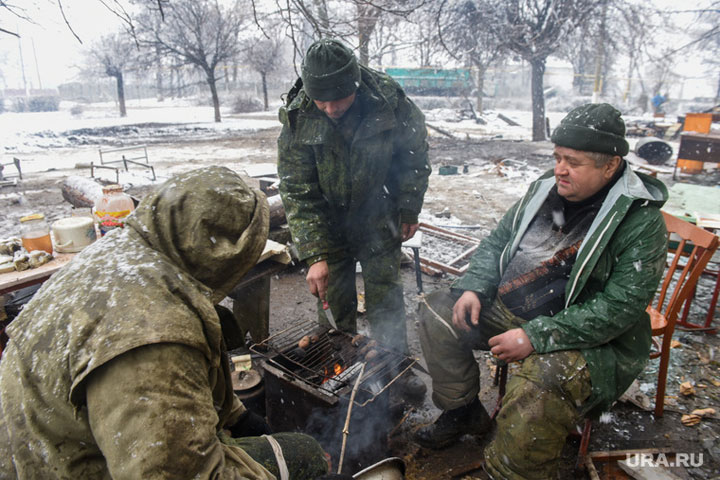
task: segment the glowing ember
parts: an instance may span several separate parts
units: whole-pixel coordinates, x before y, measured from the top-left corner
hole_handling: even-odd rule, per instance
[[[332,369],[328,368],[327,366],[323,367],[324,373],[324,378],[321,383],[324,383],[330,379],[338,375],[343,372],[347,368],[336,362],[332,367]]]

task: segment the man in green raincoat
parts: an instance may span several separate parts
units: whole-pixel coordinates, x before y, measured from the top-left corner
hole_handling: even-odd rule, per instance
[[[489,350],[502,361],[522,363],[509,381],[498,418],[496,435],[485,451],[485,468],[493,479],[556,479],[558,461],[567,434],[583,416],[609,409],[642,370],[649,356],[652,329],[645,309],[653,297],[664,268],[668,235],[659,209],[667,198],[667,189],[660,181],[632,171],[622,157],[629,152],[621,113],[608,104],[588,104],[572,110],[553,133],[555,167],[531,185],[523,198],[510,208],[495,230],[481,242],[465,275],[455,282],[450,291],[438,291],[428,296],[421,314],[420,339],[432,379],[434,403],[444,411],[434,423],[419,430],[415,440],[430,449],[449,445],[464,434],[486,434],[491,428],[491,420],[479,400],[479,368],[473,356],[473,349]]]
[[[258,435],[269,432],[261,417],[246,410],[233,393],[220,323],[215,307],[255,263],[265,244],[268,228],[268,208],[264,195],[248,188],[239,176],[227,168],[211,167],[174,176],[141,202],[123,229],[112,232],[83,251],[45,283],[8,328],[9,341],[0,365],[0,479],[116,479],[241,478],[266,480],[286,477],[312,479],[324,474],[328,467],[322,449],[312,438],[301,434]]]
[[[357,260],[362,268],[365,291],[365,303],[372,336],[383,344],[404,353],[408,352],[402,284],[399,275],[401,243],[415,234],[430,172],[424,116],[396,82],[384,74],[359,65],[353,52],[340,41],[323,38],[310,46],[303,61],[301,77],[290,91],[279,114],[283,127],[279,140],[278,172],[281,180],[280,191],[299,258],[309,265],[307,280],[311,293],[319,298],[320,323],[328,324],[321,303],[326,300],[339,329],[355,333],[357,304],[355,270]],[[403,378],[408,393],[423,394],[426,386],[414,376],[407,375]]]

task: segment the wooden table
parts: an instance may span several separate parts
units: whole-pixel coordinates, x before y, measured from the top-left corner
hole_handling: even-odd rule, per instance
[[[697,223],[697,216],[713,216],[720,215],[720,187],[714,187],[682,183],[675,183],[669,190],[669,198],[662,210],[672,215],[693,223]]]
[[[714,187],[682,183],[676,183],[669,189],[669,198],[662,210],[674,216],[687,221],[707,230],[716,232],[720,231],[720,187]],[[720,272],[707,267],[704,273],[716,276],[714,289],[709,304],[704,325],[691,324],[687,322],[690,303],[686,305],[681,317],[678,321],[678,325],[700,328],[708,328],[713,320],[717,302],[720,294]],[[717,264],[720,257],[719,249],[709,262]]]
[[[17,271],[0,274],[0,295],[6,294],[16,290],[44,282],[47,279],[71,260],[76,255],[73,253],[54,253],[54,258],[49,262],[39,267],[17,272]]]

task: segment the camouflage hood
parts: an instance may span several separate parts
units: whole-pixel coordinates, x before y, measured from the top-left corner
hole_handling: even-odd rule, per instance
[[[226,168],[212,167],[185,173],[172,178],[143,200],[128,220],[125,229],[114,231],[82,251],[67,265],[47,281],[7,330],[19,354],[31,356],[39,350],[55,357],[49,364],[69,365],[69,391],[56,393],[69,399],[77,406],[83,403],[82,381],[95,369],[125,352],[144,345],[167,342],[182,344],[200,350],[213,366],[219,365],[222,340],[220,324],[214,307],[255,263],[264,246],[268,229],[268,207],[263,195],[250,189],[237,174]]]
[[[268,231],[268,207],[264,195],[247,187],[235,173],[225,167],[210,167],[189,172],[175,177],[163,184],[155,193],[144,199],[127,223],[129,227],[155,250],[164,254],[175,264],[213,291],[216,302],[222,300],[256,262],[264,247]]]

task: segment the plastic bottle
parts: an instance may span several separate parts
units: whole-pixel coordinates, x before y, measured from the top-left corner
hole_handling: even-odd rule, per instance
[[[134,204],[132,198],[128,195],[124,193],[121,185],[114,184],[103,187],[103,196],[98,199],[95,203],[94,213],[96,221],[98,222],[101,235],[103,236],[111,230],[117,228],[122,228],[126,217],[134,210]]]
[[[23,247],[29,252],[36,250],[42,250],[50,254],[53,253],[52,243],[49,226],[43,214],[37,213],[20,218],[21,226],[21,239]]]

